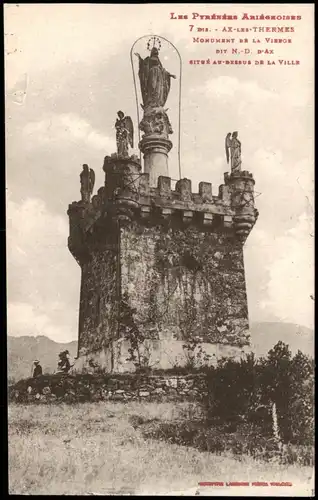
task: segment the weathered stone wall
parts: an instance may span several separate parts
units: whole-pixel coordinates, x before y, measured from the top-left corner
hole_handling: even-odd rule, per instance
[[[122,293],[127,297],[130,308],[133,312],[134,322],[147,338],[184,341],[196,337],[202,342],[228,344],[240,347],[248,344],[248,320],[247,301],[242,246],[232,237],[215,232],[197,230],[194,226],[186,228],[166,228],[162,226],[145,226],[133,222],[121,230],[120,256],[121,266],[121,283]]]
[[[139,374],[107,375],[97,375],[83,374],[74,376],[61,374],[41,376],[35,379],[22,380],[9,388],[9,401],[21,403],[43,403],[66,402],[72,403],[90,401],[116,401],[127,402],[132,400],[145,401],[187,401],[200,400],[206,393],[206,386],[205,377],[203,373],[188,375],[175,375],[161,374],[148,376]]]
[[[141,338],[138,348],[150,366],[163,369],[187,365],[189,361],[189,353],[183,346],[193,341],[200,343],[208,357],[208,364],[213,364],[223,356],[234,356],[237,360],[249,340],[247,303],[242,246],[234,239],[232,234],[208,230],[198,230],[195,225],[185,227],[175,222],[174,226],[144,223],[139,220],[123,225],[118,233],[116,228],[105,225],[93,233],[88,241],[89,257],[82,265],[79,346],[80,360],[76,362],[76,370],[80,371],[90,366],[98,366],[106,372],[117,372],[134,371],[136,364],[136,348],[133,361],[130,350],[132,334]]]
[[[109,342],[117,336],[117,317],[118,313],[116,307],[118,295],[118,251],[117,247],[107,249],[107,245],[102,249],[96,249],[91,252],[90,257],[87,262],[82,265],[81,294],[80,305],[79,334],[79,353],[83,355],[87,350],[89,352],[107,347]]]

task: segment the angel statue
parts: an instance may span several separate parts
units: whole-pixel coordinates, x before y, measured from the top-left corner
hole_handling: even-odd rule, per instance
[[[89,168],[87,164],[83,164],[83,170],[80,175],[81,191],[82,201],[86,203],[90,203],[90,199],[92,194],[95,182],[95,173],[93,169]]]
[[[115,124],[116,131],[116,135],[117,151],[118,155],[125,157],[129,157],[128,150],[129,146],[133,148],[134,146],[133,138],[134,134],[134,129],[132,120],[130,116],[125,116],[121,110],[117,112],[118,117]]]
[[[163,107],[167,100],[170,90],[171,78],[176,78],[176,76],[171,74],[163,67],[159,57],[159,53],[158,48],[153,47],[149,56],[144,59],[137,53],[134,54],[139,58],[139,76],[141,91],[143,102],[143,107]]]
[[[231,155],[231,171],[232,173],[241,171],[241,143],[238,138],[238,131],[232,133],[228,133],[225,140],[225,147],[227,163],[229,163],[229,151]]]

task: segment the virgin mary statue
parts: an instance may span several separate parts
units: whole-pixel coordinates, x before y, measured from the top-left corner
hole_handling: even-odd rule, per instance
[[[150,55],[144,59],[137,53],[139,60],[139,77],[143,103],[144,107],[163,107],[167,100],[168,95],[170,91],[171,78],[176,78],[176,76],[171,74],[163,67],[159,57],[159,53],[157,48],[153,47]]]

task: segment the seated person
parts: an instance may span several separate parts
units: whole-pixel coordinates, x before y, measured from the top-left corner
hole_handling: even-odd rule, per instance
[[[64,351],[59,354],[58,369],[59,372],[68,373],[68,372],[70,368],[70,362],[68,358],[69,351]]]
[[[42,368],[40,364],[39,360],[35,360],[34,363],[33,378],[37,377],[38,376],[42,375]]]

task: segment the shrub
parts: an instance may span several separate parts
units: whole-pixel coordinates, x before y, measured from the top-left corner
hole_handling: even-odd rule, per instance
[[[236,361],[225,359],[221,360],[216,367],[209,368],[206,373],[207,393],[205,404],[207,419],[211,422],[216,418],[220,418],[225,422],[250,422],[261,426],[263,435],[268,436],[273,435],[273,406],[275,410],[276,438],[279,434],[281,442],[308,445],[312,445],[314,433],[313,415],[314,361],[299,351],[293,358],[287,344],[279,342],[269,352],[266,358],[256,360],[253,354],[247,356],[244,360]]]

